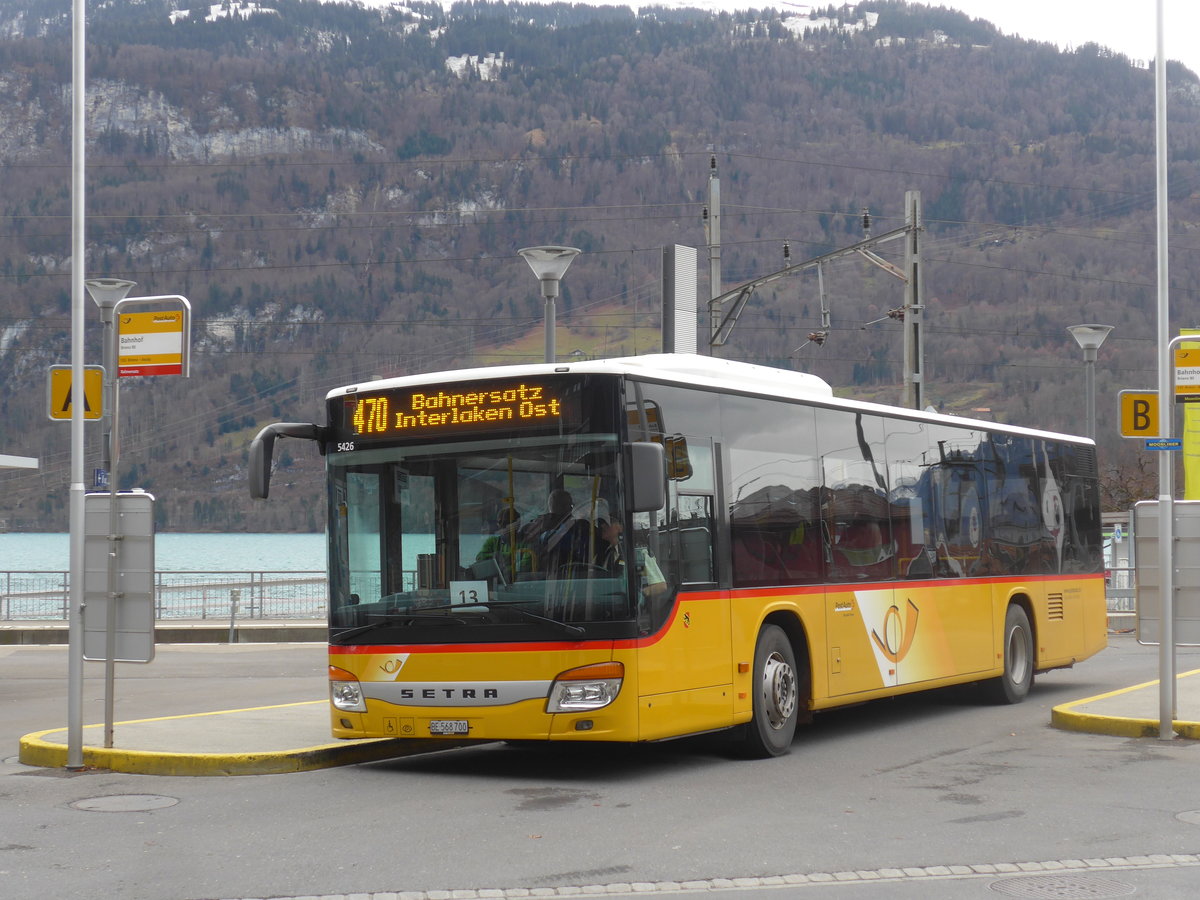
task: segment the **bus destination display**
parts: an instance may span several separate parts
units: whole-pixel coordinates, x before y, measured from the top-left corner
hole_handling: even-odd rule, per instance
[[[527,381],[498,385],[477,385],[449,390],[424,388],[419,390],[401,389],[367,393],[346,398],[347,427],[360,437],[380,437],[450,433],[492,425],[507,427],[559,424],[566,406],[559,395],[562,384],[551,386]]]

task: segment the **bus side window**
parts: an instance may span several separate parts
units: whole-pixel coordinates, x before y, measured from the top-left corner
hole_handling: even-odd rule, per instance
[[[709,583],[715,580],[713,570],[712,496],[684,495],[675,498],[674,509],[675,516],[672,525],[673,539],[672,544],[678,555],[678,574],[680,583]]]
[[[829,581],[881,580],[896,577],[896,545],[892,538],[882,421],[873,417],[832,410],[818,410],[816,421],[823,479],[822,510],[825,530],[827,574]]]
[[[715,580],[713,560],[713,521],[714,457],[710,438],[679,438],[676,446],[686,451],[687,461],[677,461],[676,478],[669,483],[670,537],[670,556],[676,564],[678,582],[683,583],[709,583]]]

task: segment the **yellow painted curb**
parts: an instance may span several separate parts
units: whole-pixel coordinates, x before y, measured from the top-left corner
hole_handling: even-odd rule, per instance
[[[163,751],[151,751],[83,746],[82,753],[84,766],[132,774],[191,776],[282,774],[376,761],[476,744],[480,741],[428,741],[388,739],[367,739],[272,751],[229,753],[186,753]],[[66,728],[56,728],[25,735],[20,739],[18,759],[23,765],[62,769],[67,763]],[[195,718],[328,703],[324,700],[253,708],[134,720],[114,724],[125,725]],[[47,735],[61,736],[53,739]]]
[[[1158,737],[1160,729],[1159,719],[1108,716],[1076,711],[1077,707],[1140,690],[1153,688],[1159,685],[1159,679],[1079,700],[1053,707],[1051,713],[1051,725],[1060,729],[1125,737]],[[1173,721],[1173,729],[1179,737],[1200,741],[1200,723],[1178,719]],[[1200,673],[1198,669],[1176,675],[1177,680]]]

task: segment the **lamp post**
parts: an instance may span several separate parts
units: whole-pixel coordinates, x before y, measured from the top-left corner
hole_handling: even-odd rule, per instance
[[[113,449],[112,442],[112,427],[115,403],[116,365],[114,350],[113,330],[115,326],[113,312],[115,305],[122,300],[136,284],[132,281],[114,278],[85,279],[85,286],[89,294],[100,309],[104,331],[102,364],[104,368],[104,389],[102,409],[102,428],[101,465],[111,484],[114,477],[112,470]]]
[[[105,716],[104,747],[113,747],[114,696],[117,608],[120,574],[118,567],[119,551],[117,544],[119,512],[117,502],[117,473],[119,421],[115,308],[137,283],[128,280],[112,278],[84,280],[87,291],[100,309],[104,328],[103,341],[104,391],[102,405],[102,465],[106,473],[109,496],[109,552],[107,556],[107,580],[105,668]]]
[[[542,295],[545,302],[545,362],[551,363],[556,361],[555,333],[555,300],[559,293],[559,283],[573,260],[581,251],[576,248],[561,246],[541,246],[522,249],[517,251],[526,261],[540,282]]]
[[[1087,436],[1094,440],[1096,435],[1095,364],[1098,350],[1112,330],[1112,326],[1094,324],[1075,325],[1067,328],[1078,344],[1083,349],[1086,373]]]

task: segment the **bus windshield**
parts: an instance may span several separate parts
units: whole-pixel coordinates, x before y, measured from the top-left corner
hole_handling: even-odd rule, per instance
[[[414,643],[445,643],[454,627],[470,629],[470,635],[455,635],[454,639],[487,642],[623,636],[633,620],[622,525],[624,521],[617,434],[539,435],[359,449],[330,456],[330,640],[334,643],[373,643],[381,640]]]

